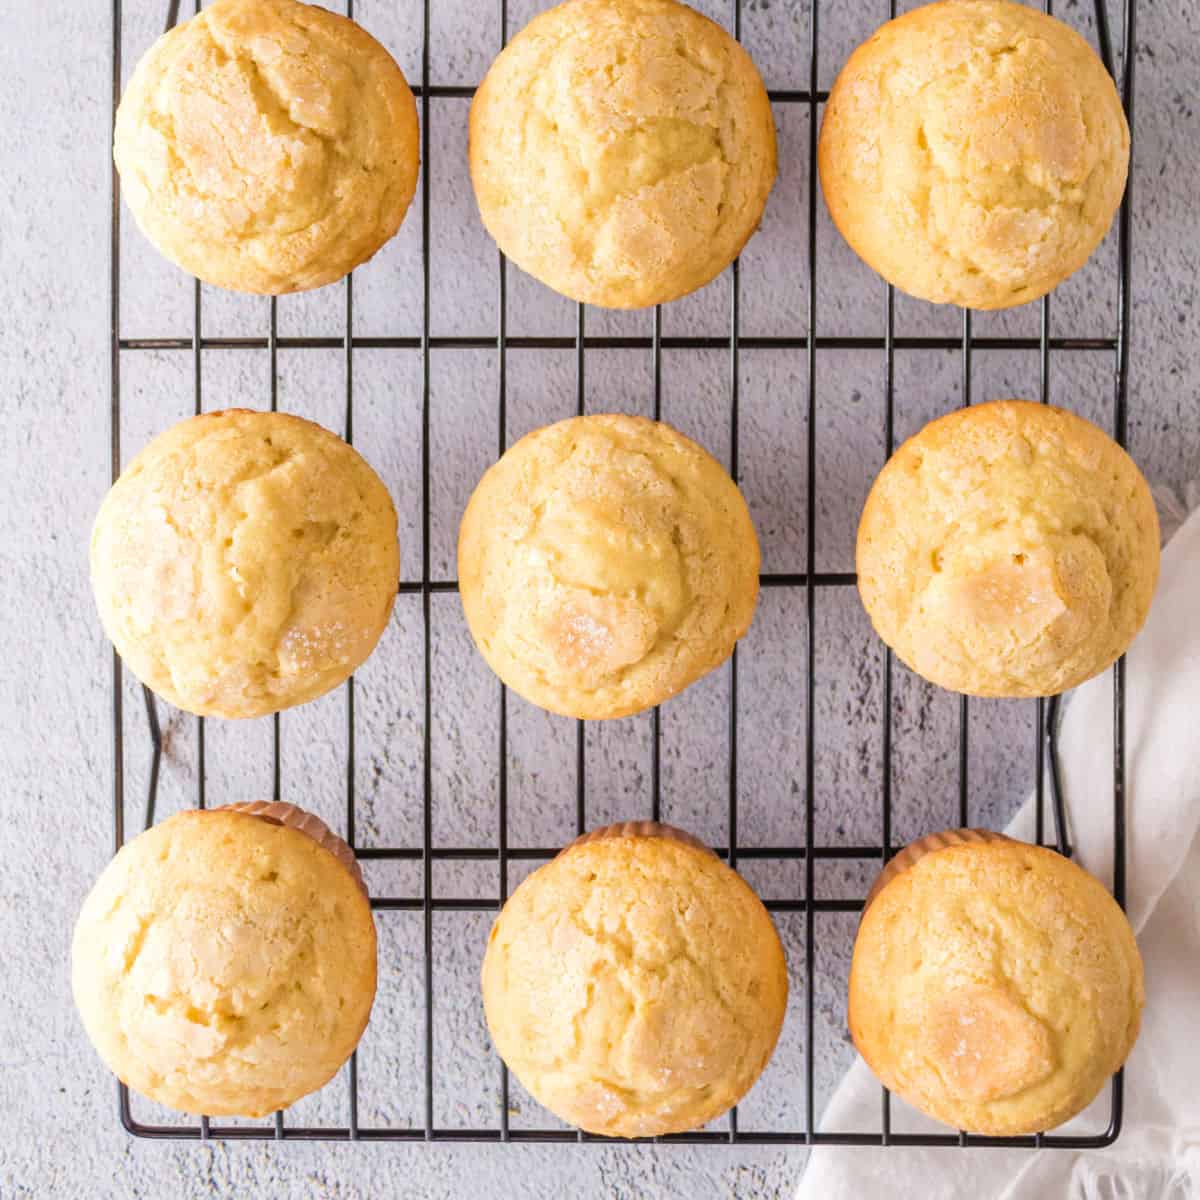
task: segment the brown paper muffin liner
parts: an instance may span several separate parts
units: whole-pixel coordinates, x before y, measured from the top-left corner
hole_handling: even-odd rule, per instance
[[[707,853],[713,853],[711,849],[692,835],[676,827],[663,823],[649,820],[616,823],[589,831],[574,840],[560,851],[560,855],[585,844],[596,841],[614,838],[634,838],[638,837],[659,838],[674,840]]]
[[[334,856],[352,876],[364,896],[369,895],[357,860],[351,847],[316,816],[292,804],[278,801],[251,801],[225,805],[211,811],[231,811],[243,813],[274,824],[286,826],[304,834]]]
[[[1000,833],[984,829],[959,828],[927,835],[912,842],[891,858],[880,872],[868,893],[863,906],[863,917],[873,901],[888,883],[914,866],[916,862],[927,855],[952,846],[967,844],[985,844],[1011,842],[1015,840]]]

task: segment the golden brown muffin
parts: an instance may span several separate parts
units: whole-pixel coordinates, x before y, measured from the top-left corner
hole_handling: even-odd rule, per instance
[[[195,713],[225,717],[256,717],[314,699],[344,681],[370,654],[388,622],[400,575],[395,511],[383,483],[360,455],[342,440],[314,423],[285,414],[231,410],[187,419],[149,443],[115,482],[97,516],[91,543],[92,583],[103,625],[125,663],[141,681],[176,706]]]
[[[372,256],[397,231],[416,187],[419,149],[415,101],[401,72],[386,50],[355,23],[325,9],[291,0],[216,0],[198,15],[162,36],[140,61],[126,89],[116,117],[114,151],[124,197],[143,232],[168,259],[205,282],[243,292],[278,294],[318,287],[336,280]]]
[[[485,474],[471,498],[461,524],[458,553],[460,591],[470,632],[488,664],[514,691],[553,713],[592,719],[626,716],[664,701],[724,661],[750,625],[757,599],[759,548],[746,505],[731,477],[704,449],[665,424],[638,417],[599,415],[564,420],[523,437]]]
[[[590,1132],[613,1136],[649,1136],[697,1128],[730,1108],[750,1089],[772,1055],[784,1018],[788,985],[783,949],[765,907],[742,878],[688,834],[650,821],[605,827],[578,840],[519,885],[492,928],[481,974],[485,1012],[495,1048],[526,1089],[557,1116]]]
[[[910,668],[940,686],[967,694],[996,697],[1031,697],[1058,694],[1103,671],[1128,648],[1147,616],[1159,573],[1159,526],[1149,487],[1131,458],[1099,428],[1065,410],[1008,399],[956,411],[933,421],[897,451],[872,485],[858,530],[857,559],[860,595],[877,632]]]
[[[635,308],[672,300],[705,285],[734,260],[759,223],[776,171],[775,131],[767,93],[750,57],[722,28],[675,0],[571,0],[536,17],[497,57],[471,104],[469,153],[472,178],[483,223],[511,261],[557,291],[577,301],[613,308]]]
[[[275,803],[179,813],[126,844],[106,868],[85,901],[76,926],[72,952],[72,990],[87,1033],[104,1062],[131,1088],[171,1108],[195,1114],[260,1116],[287,1106],[326,1083],[353,1051],[367,1023],[376,987],[376,934],[368,900],[349,849],[317,819],[291,806]]]
[[[819,143],[820,182],[832,219],[848,243],[870,266],[903,291],[923,299],[981,309],[1009,308],[1042,296],[1079,268],[1106,235],[1125,189],[1130,145],[1127,124],[1113,81],[1084,39],[1067,25],[1035,9],[1005,0],[943,0],[914,10],[884,25],[854,52],[839,75],[827,103]]]
[[[954,830],[917,841],[888,865],[866,904],[855,944],[849,984],[849,1024],[856,1047],[883,1084],[929,1116],[969,1132],[1002,1136],[1032,1133],[1057,1126],[1084,1109],[1125,1060],[1136,1041],[1144,999],[1142,961],[1127,918],[1102,885],[1084,870],[1052,851],[984,831]]]

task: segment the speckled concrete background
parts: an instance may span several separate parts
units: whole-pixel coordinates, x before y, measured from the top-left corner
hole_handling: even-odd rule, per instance
[[[65,954],[77,903],[110,852],[109,658],[89,601],[85,550],[91,517],[108,481],[108,161],[110,12],[96,3],[5,7],[0,18],[0,196],[2,452],[8,500],[0,509],[3,846],[0,1196],[771,1196],[789,1193],[803,1167],[804,1151],[752,1148],[193,1144],[130,1141],[117,1126],[114,1086],[86,1045],[70,1004]],[[1131,447],[1153,480],[1177,484],[1198,474],[1200,369],[1194,352],[1197,286],[1197,10],[1186,0],[1140,0]],[[822,593],[817,609],[816,840],[828,844],[874,841],[879,827],[880,654],[851,590]],[[767,593],[739,666],[740,839],[748,846],[803,839],[803,608],[800,593]],[[356,750],[361,843],[420,845],[421,720],[420,602],[403,597],[382,647],[359,677]],[[440,845],[484,845],[496,838],[496,688],[467,642],[454,596],[434,599],[434,839]],[[803,352],[751,351],[741,357],[740,469],[771,571],[803,570],[807,386]],[[818,569],[850,570],[856,512],[882,456],[882,354],[832,350],[818,356]],[[495,252],[477,221],[464,171],[466,100],[433,103],[431,142],[432,332],[491,335],[496,325]],[[487,916],[440,913],[435,923],[437,1124],[453,1127],[496,1122],[496,1071],[482,1027],[475,982]],[[443,351],[432,358],[432,573],[452,578],[456,516],[495,447],[496,354]],[[421,1120],[420,914],[381,914],[381,992],[361,1054],[360,1120],[367,1125]],[[805,333],[808,113],[778,107],[782,172],[763,227],[743,258],[742,329],[747,334]],[[405,578],[420,573],[420,361],[417,352],[375,350],[355,354],[355,439],[391,486],[401,514]],[[726,841],[727,672],[720,672],[663,710],[663,813],[717,843]],[[894,696],[896,839],[954,821],[956,703],[899,672]],[[574,727],[514,701],[510,709],[510,842],[555,845],[573,833]],[[283,794],[343,824],[345,697],[339,694],[283,718]],[[972,716],[972,819],[1000,824],[1031,782],[1032,717],[1025,707],[981,703]],[[588,730],[589,822],[646,814],[649,806],[649,720],[637,718]],[[419,333],[420,211],[415,209],[397,240],[355,278],[356,334]],[[191,285],[150,251],[126,219],[122,239],[122,335],[185,336],[191,332]],[[719,352],[666,352],[663,367],[664,415],[723,456],[729,453],[727,357]],[[121,356],[125,456],[193,406],[190,355],[139,351]],[[742,1127],[793,1128],[803,1123],[802,920],[782,918],[796,998],[778,1055],[742,1110]],[[882,327],[883,288],[833,235],[821,211],[819,333],[873,335]],[[818,917],[815,1047],[818,1107],[848,1060],[841,999],[853,918]],[[743,37],[773,88],[807,86],[808,4],[799,0],[744,0]],[[433,82],[474,83],[501,40],[493,4],[434,0]],[[572,352],[520,351],[509,355],[509,438],[572,409],[575,379]],[[270,790],[270,723],[208,727],[207,787],[212,804]],[[281,351],[279,403],[340,429],[344,378],[339,351]],[[954,353],[904,351],[897,358],[898,434],[960,401],[960,365]],[[1054,335],[1107,335],[1115,323],[1115,238],[1052,301]],[[646,351],[589,352],[585,377],[590,408],[647,411],[653,382]],[[266,404],[269,366],[265,350],[211,350],[203,356],[204,405]],[[1053,356],[1051,398],[1099,419],[1111,411],[1110,354]],[[356,13],[418,78],[421,6],[414,0],[360,0]],[[821,86],[828,86],[850,47],[887,14],[878,1],[822,7]],[[510,271],[510,333],[573,333],[573,307]],[[973,397],[1037,393],[1038,354],[982,351],[974,356]],[[345,307],[342,285],[279,303],[280,334],[342,334]],[[197,781],[194,725],[170,721],[159,813],[193,802]],[[665,333],[725,333],[729,276],[664,312]],[[267,302],[204,291],[204,334],[265,336]],[[130,820],[144,786],[145,736],[138,693],[126,690]],[[494,864],[436,870],[437,895],[495,896]],[[125,0],[127,68],[155,34],[165,2]],[[957,334],[958,315],[899,299],[896,332]],[[768,897],[800,897],[804,879],[796,867],[746,863],[746,873]],[[337,1081],[288,1116],[301,1123],[345,1120],[345,1081]],[[1037,334],[1038,308],[976,318],[976,334]],[[816,872],[821,897],[861,895],[865,872],[854,864]],[[649,334],[649,315],[588,313],[588,332]],[[370,868],[374,890],[417,895],[417,870]],[[551,1120],[514,1088],[514,1127]],[[1092,4],[1075,1],[1055,9],[1085,30]],[[511,30],[542,4],[511,0]],[[732,4],[714,0],[700,6],[728,24]]]

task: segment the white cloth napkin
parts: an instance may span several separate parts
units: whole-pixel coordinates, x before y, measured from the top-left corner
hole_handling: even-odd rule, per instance
[[[1113,1147],[1100,1151],[818,1147],[812,1152],[797,1200],[872,1200],[876,1197],[918,1197],[925,1200],[1177,1200],[1200,1195],[1200,836],[1200,509],[1183,519],[1184,505],[1160,500],[1165,531],[1183,521],[1164,552],[1160,584],[1147,625],[1129,653],[1126,676],[1127,848],[1127,909],[1145,959],[1147,1003],[1141,1034],[1125,1073],[1124,1131]],[[1112,679],[1108,672],[1080,688],[1067,704],[1059,739],[1063,785],[1077,861],[1108,882],[1112,864]],[[860,1059],[839,1085],[822,1118],[822,1128],[874,1132],[880,1130],[880,1088]],[[1107,1088],[1092,1108],[1059,1131],[1099,1132],[1107,1121],[1110,1102]],[[945,1130],[892,1098],[892,1130]],[[1033,799],[1026,802],[1009,827],[1014,836],[1033,840]]]

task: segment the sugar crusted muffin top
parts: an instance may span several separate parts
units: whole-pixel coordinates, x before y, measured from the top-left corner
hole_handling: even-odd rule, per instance
[[[317,287],[339,278],[376,252],[397,230],[415,190],[418,166],[418,132],[415,102],[399,68],[380,44],[347,18],[295,0],[216,0],[197,16],[166,33],[139,62],[124,93],[115,122],[114,153],[125,198],[144,233],[170,260],[204,281],[239,291],[277,294]]]
[[[945,0],[915,9],[885,25],[852,54],[831,91],[820,134],[819,163],[822,189],[833,220],[851,246],[877,271],[902,290],[926,300],[988,310],[1016,305],[1040,297],[1082,265],[1108,230],[1125,188],[1130,144],[1127,124],[1113,81],[1085,40],[1069,26],[1031,7],[1002,0]]]
[[[597,415],[566,420],[523,437],[483,476],[463,515],[458,552],[460,591],[471,633],[489,665],[517,692],[552,712],[592,719],[628,715],[668,698],[723,661],[750,625],[757,598],[759,549],[745,501],[726,471],[700,447],[662,422],[617,415]]]
[[[743,880],[706,849],[691,841],[627,826],[603,831],[569,848],[520,884],[494,925],[483,967],[483,994],[489,1027],[500,1054],[534,1096],[558,1115],[587,1130],[613,1136],[641,1136],[696,1128],[731,1107],[749,1089],[769,1059],[782,1025],[787,993],[787,973],[781,945],[765,908]]]
[[[918,853],[873,896],[864,912],[854,952],[850,980],[849,1021],[856,1046],[881,1081],[924,1112],[955,1127],[991,1135],[1026,1134],[1057,1126],[1083,1109],[1126,1058],[1136,1039],[1144,997],[1142,963],[1127,919],[1102,885],[1080,867],[1047,849],[990,834],[987,840],[954,836],[975,831],[951,831]]]
[[[230,410],[187,419],[154,439],[129,464],[103,502],[93,530],[91,560],[93,586],[103,625],[128,668],[154,691],[186,711],[228,717],[259,716],[315,698],[344,680],[371,652],[388,621],[399,580],[395,509],[379,477],[351,446],[314,423],[287,414]]]
[[[777,168],[773,118],[762,81],[746,52],[716,24],[675,0],[573,0],[539,15],[511,42],[492,65],[471,106],[470,170],[483,222],[507,256],[531,274],[572,299],[609,307],[642,307],[673,299],[704,285],[732,261],[759,222]]]
[[[75,999],[92,1043],[110,1068],[136,1091],[190,1114],[263,1116],[322,1086],[349,1056],[366,1025],[376,986],[376,937],[368,900],[349,870],[304,832],[245,813],[219,810],[178,813],[125,845],[104,871],[83,904],[72,944],[72,977]]]
[[[979,405],[940,417],[904,444],[881,471],[868,497],[858,531],[857,558],[860,596],[878,633],[914,671],[944,687],[975,696],[1049,696],[1073,687],[1105,669],[1126,649],[1146,619],[1159,572],[1159,529],[1150,489],[1131,458],[1097,426],[1061,409],[1012,399]]]

